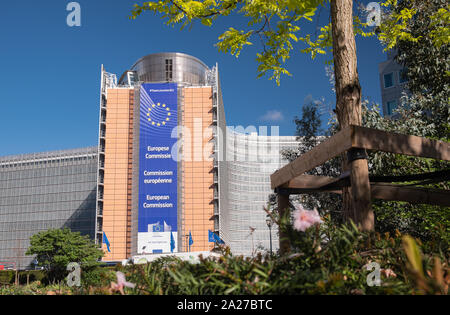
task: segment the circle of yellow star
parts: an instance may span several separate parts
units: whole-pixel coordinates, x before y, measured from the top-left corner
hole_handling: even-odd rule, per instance
[[[166,124],[166,122],[170,121],[170,119],[169,117],[171,116],[170,109],[166,104],[156,103],[157,104],[153,103],[151,107],[149,106],[146,114],[148,118],[148,121],[154,126],[158,126],[158,127],[167,125]],[[165,120],[166,121],[162,121],[158,122],[159,119],[154,119],[156,117],[153,117],[154,122],[153,120],[152,122],[152,118],[150,118],[150,112],[153,110],[151,109],[156,107],[156,106],[160,107],[161,106],[166,109],[167,113]],[[163,120],[165,119],[163,118],[162,118]]]

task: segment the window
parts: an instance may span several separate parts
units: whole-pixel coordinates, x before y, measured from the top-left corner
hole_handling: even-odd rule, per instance
[[[387,104],[387,113],[388,115],[392,115],[397,106],[397,101],[393,100],[394,101],[388,101]]]
[[[384,87],[387,88],[392,87],[394,85],[393,78],[393,73],[388,73],[390,74],[385,74],[384,77]]]
[[[399,71],[399,83],[404,83],[408,81],[407,74],[407,70],[405,69],[403,69]]]
[[[167,59],[166,58],[165,63],[166,81],[172,81],[173,77],[173,68],[172,59]]]

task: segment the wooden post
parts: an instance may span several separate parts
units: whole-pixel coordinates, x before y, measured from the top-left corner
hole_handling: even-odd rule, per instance
[[[371,188],[369,178],[367,159],[360,159],[352,162],[351,173],[350,177],[351,185],[352,206],[356,224],[364,231],[369,231],[374,230],[374,215],[371,204]]]
[[[353,0],[330,0],[332,28],[333,50],[335,78],[336,100],[336,111],[340,129],[342,130],[350,125],[361,125],[361,88],[357,68],[356,44],[353,27]],[[351,174],[351,190],[343,189],[343,205],[344,217],[352,219],[364,230],[372,230],[374,226],[371,204],[370,185],[368,177],[368,165],[366,159],[360,159],[350,160],[348,164],[344,156],[342,167],[343,171],[350,170]]]
[[[287,194],[277,194],[278,204],[278,212],[281,219],[285,215],[289,208],[289,195]],[[280,228],[279,235],[279,246],[280,254],[281,256],[286,254],[290,252],[290,242],[286,235]]]

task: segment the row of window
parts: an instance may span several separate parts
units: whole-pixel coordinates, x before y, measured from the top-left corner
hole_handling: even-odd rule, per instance
[[[18,214],[17,212],[14,214],[0,215],[0,227],[3,225],[7,225],[19,221],[28,221],[32,222],[36,221],[45,220],[49,221],[56,220],[67,220],[70,218],[75,219],[76,216],[76,221],[81,220],[87,221],[91,220],[93,225],[94,213],[96,212],[92,209],[79,210],[75,215],[73,210],[46,211],[38,212],[35,211],[26,213],[22,213]],[[5,227],[2,227],[1,231]]]
[[[34,191],[37,193],[51,193],[69,191],[86,190],[96,184],[97,179],[96,174],[82,174],[71,177],[60,176],[58,177],[37,178],[20,180],[8,180],[0,181],[0,196],[6,196],[10,194],[6,193],[2,194],[1,190],[12,189],[25,189],[29,195],[29,191]]]
[[[246,182],[250,182],[255,184],[258,183],[258,184],[265,183],[270,183],[270,177],[269,175],[261,176],[256,176],[258,175],[253,176],[249,176],[249,174],[243,175],[230,174],[229,176],[229,180],[233,182],[234,181]]]
[[[6,182],[6,184],[0,191],[0,199],[4,198],[35,195],[34,197],[41,195],[43,196],[51,194],[61,194],[65,193],[72,194],[73,198],[78,197],[77,192],[81,193],[81,195],[87,194],[94,190],[96,186],[96,182],[88,181],[90,182],[70,183],[63,183],[50,185],[46,185],[22,186],[12,185],[8,186],[8,184],[15,184]]]
[[[7,164],[0,165],[0,169],[10,168],[25,167],[25,168],[30,167],[34,167],[39,166],[48,167],[53,165],[64,166],[73,165],[77,165],[81,162],[93,160],[98,157],[95,155],[91,155],[89,156],[85,156],[65,158],[61,158],[49,160],[41,160],[22,162],[14,162],[12,161]]]
[[[228,197],[229,203],[236,202],[258,201],[263,202],[267,202],[268,198],[268,194],[267,193],[259,194],[254,194],[242,193],[230,191],[228,195]]]
[[[259,186],[253,185],[252,186],[246,185],[241,185],[232,183],[229,185],[229,189],[231,190],[245,192],[270,192],[272,191],[270,185],[263,186],[257,185]]]
[[[253,212],[257,211],[256,212],[263,210],[263,207],[267,205],[267,203],[263,202],[259,202],[261,203],[240,203],[236,204],[230,203],[229,202],[228,209],[234,211],[232,212],[240,211],[244,211],[250,213],[253,211]]]
[[[91,194],[90,192],[71,192],[67,193],[44,194],[38,195],[24,195],[15,197],[13,196],[4,198],[0,198],[0,213],[4,211],[3,208],[10,208],[14,207],[23,208],[28,206],[28,205],[40,208],[49,207],[49,210],[56,210],[65,208],[74,209],[81,207],[82,203],[96,203],[95,194]],[[38,208],[35,210],[38,211]]]
[[[63,167],[54,167],[34,169],[22,170],[15,170],[0,172],[0,180],[13,180],[34,178],[50,176],[50,177],[71,175],[82,174],[97,173],[97,165],[90,164],[92,165],[83,165]]]
[[[59,228],[65,226],[75,227],[80,228],[89,228],[93,226],[92,220],[84,220],[62,219],[57,220],[53,220],[31,221],[27,222],[25,221],[4,223],[0,225],[0,232],[8,232],[17,233],[21,231],[31,231],[33,234],[40,230],[45,230],[53,228]]]
[[[408,81],[407,77],[407,73],[406,69],[401,69],[403,70],[388,73],[383,75],[384,81],[384,88],[388,88],[392,87],[396,85],[396,81],[400,84],[406,83]]]

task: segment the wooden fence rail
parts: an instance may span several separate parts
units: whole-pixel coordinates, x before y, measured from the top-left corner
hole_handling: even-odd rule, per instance
[[[305,175],[305,173],[347,151],[355,149],[373,150],[419,157],[450,161],[450,143],[444,141],[434,140],[415,136],[399,134],[352,125],[329,138],[295,160],[275,172],[271,176],[271,186],[279,196],[279,205],[288,204],[286,200],[290,194],[299,194],[310,193],[318,191],[341,194],[344,187],[352,186],[349,174],[345,173],[338,178],[319,176]],[[450,190],[430,189],[416,186],[420,185],[450,180],[450,170],[420,174],[399,176],[369,176],[371,197],[376,199],[404,201],[417,204],[418,203],[446,206],[450,206]],[[422,181],[411,185],[392,184],[407,181]]]

